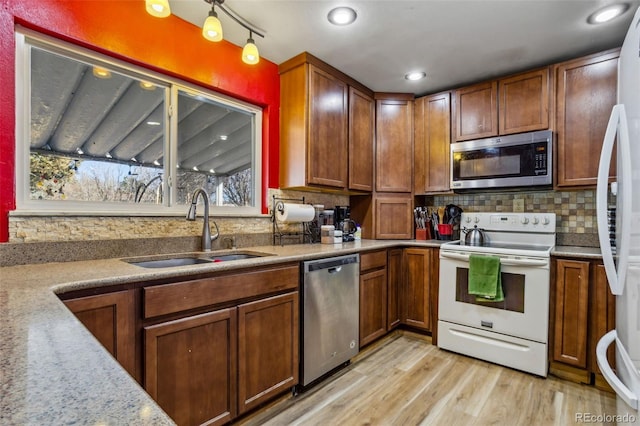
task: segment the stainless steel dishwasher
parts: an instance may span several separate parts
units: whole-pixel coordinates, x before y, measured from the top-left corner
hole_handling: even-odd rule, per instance
[[[304,262],[302,317],[303,322],[301,380],[302,386],[306,386],[326,373],[347,362],[359,352],[359,255],[356,254]]]

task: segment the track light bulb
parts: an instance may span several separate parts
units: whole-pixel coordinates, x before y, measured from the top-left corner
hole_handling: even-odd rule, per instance
[[[253,39],[249,38],[246,44],[243,49],[242,56],[242,60],[246,63],[252,65],[259,63],[260,58],[258,49]]]
[[[169,4],[167,0],[146,0],[146,10],[150,15],[161,18],[168,17],[171,13]]]
[[[204,38],[211,41],[216,42],[223,40],[223,32],[221,23],[217,16],[217,13],[212,9],[210,12],[203,25],[202,33]]]

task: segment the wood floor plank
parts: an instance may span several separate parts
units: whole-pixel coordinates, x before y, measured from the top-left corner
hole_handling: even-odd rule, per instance
[[[412,333],[397,332],[366,347],[350,365],[302,394],[282,399],[269,407],[240,420],[238,424],[249,426],[286,426],[367,425],[372,426],[421,425],[436,426],[539,425],[560,426],[576,424],[576,415],[581,412],[595,415],[616,414],[616,395],[584,385],[580,385],[550,376],[546,379],[440,349]]]

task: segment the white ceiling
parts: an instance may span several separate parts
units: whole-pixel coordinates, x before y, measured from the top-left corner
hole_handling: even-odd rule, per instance
[[[585,22],[589,14],[612,1],[572,0],[435,0],[227,0],[223,3],[266,33],[264,39],[254,36],[262,57],[279,64],[303,51],[307,51],[332,65],[377,92],[407,92],[422,95],[524,70],[620,46],[640,0],[627,1],[632,5],[623,16],[611,22],[595,26]],[[169,0],[173,14],[198,26],[202,25],[211,7],[203,0]],[[354,24],[344,27],[334,26],[326,20],[327,13],[335,6],[350,6],[356,10],[358,18]],[[218,10],[218,15],[222,21],[225,39],[241,47],[249,36],[247,31]],[[414,70],[426,71],[427,79],[415,82],[404,80],[405,73]]]

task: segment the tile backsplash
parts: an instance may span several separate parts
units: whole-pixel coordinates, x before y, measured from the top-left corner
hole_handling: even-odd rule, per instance
[[[513,203],[515,199],[524,199],[524,211],[533,213],[538,212],[555,213],[557,217],[556,231],[558,235],[558,245],[576,245],[597,246],[596,199],[596,190],[577,190],[575,191],[549,191],[459,194],[426,197],[429,205],[440,205],[455,204],[459,206],[466,212],[507,212],[514,211]]]
[[[104,216],[11,216],[9,222],[9,243],[88,241],[120,239],[198,236],[202,234],[202,221],[199,215],[197,221],[187,221],[183,216],[175,217]],[[212,210],[212,216],[218,226],[221,235],[256,234],[272,234],[272,224],[270,216],[242,217],[215,217],[215,206]],[[291,198],[305,198],[305,203],[322,204],[331,209],[336,205],[349,205],[349,196],[295,191],[285,191],[273,189],[269,191],[269,208],[271,208],[272,196]]]
[[[9,223],[9,242],[14,243],[41,242],[54,242],[119,239],[199,236],[202,229],[202,221],[189,222],[182,217],[103,217],[77,216],[11,216]],[[513,211],[513,199],[523,199],[525,212],[555,212],[557,216],[558,245],[572,245],[597,246],[596,201],[595,190],[579,190],[575,191],[545,191],[453,194],[419,197],[415,202],[427,205],[440,205],[457,204],[467,212]],[[271,218],[267,216],[249,217],[217,217],[213,214],[222,234],[271,234],[272,228]],[[294,198],[305,198],[306,203],[323,204],[328,208],[338,205],[349,205],[349,197],[344,195],[296,191],[274,190],[269,191],[269,206],[271,207],[272,196]]]

